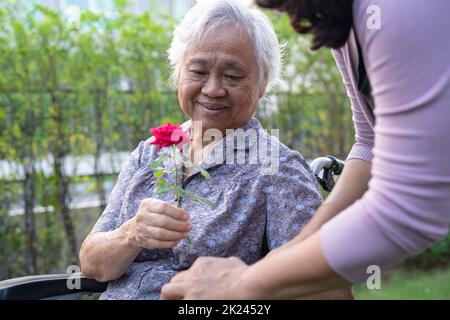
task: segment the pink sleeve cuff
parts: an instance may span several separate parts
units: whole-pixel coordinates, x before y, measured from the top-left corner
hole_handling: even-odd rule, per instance
[[[359,159],[364,160],[370,162],[372,162],[373,156],[372,150],[373,146],[365,144],[359,143],[355,143],[352,148],[346,160],[353,159]]]

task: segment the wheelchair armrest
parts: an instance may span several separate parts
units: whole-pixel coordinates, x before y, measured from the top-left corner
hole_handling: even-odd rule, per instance
[[[102,292],[106,290],[108,282],[101,283],[93,279],[88,279],[81,273],[69,273],[67,274],[55,274],[30,276],[5,280],[0,282],[0,300],[23,300],[46,299],[53,299],[57,298],[64,299],[63,296],[71,296],[91,293]],[[79,280],[79,286],[71,290],[68,285],[68,279],[70,284]]]

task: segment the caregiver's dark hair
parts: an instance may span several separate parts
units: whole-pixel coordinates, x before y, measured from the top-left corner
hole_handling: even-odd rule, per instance
[[[256,0],[257,5],[264,8],[276,9],[287,12],[291,20],[292,27],[299,33],[304,34],[312,34],[313,37],[311,45],[311,50],[316,50],[323,46],[336,49],[344,45],[348,37],[353,23],[352,10],[352,6],[353,0]]]

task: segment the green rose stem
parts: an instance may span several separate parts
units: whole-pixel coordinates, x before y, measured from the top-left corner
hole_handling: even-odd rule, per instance
[[[177,207],[181,208],[181,198],[180,194],[176,191],[176,187],[178,186],[178,178],[179,180],[178,169],[176,159],[176,151],[175,146],[172,146],[173,155],[173,159],[175,170],[175,178],[174,185],[175,199],[177,203]]]
[[[167,195],[168,192],[172,191],[175,197],[175,201],[178,208],[182,208],[182,201],[186,196],[192,200],[208,206],[214,206],[213,202],[192,192],[188,192],[178,185],[180,178],[184,176],[184,172],[179,172],[179,168],[177,166],[177,150],[175,149],[177,145],[181,147],[188,142],[188,134],[179,126],[168,123],[168,124],[160,126],[156,128],[151,128],[150,132],[154,135],[155,139],[149,144],[158,146],[158,151],[163,148],[172,146],[172,153],[170,156],[170,150],[168,149],[160,154],[156,159],[152,161],[151,166],[156,181],[152,182],[152,186],[156,184],[154,192],[159,195]],[[165,168],[163,163],[165,158],[172,156],[175,168],[173,171],[172,168]],[[211,178],[209,173],[200,166],[197,167],[202,176],[207,180]],[[185,161],[183,156],[182,158],[182,166],[192,169],[193,165],[190,161]],[[165,176],[171,176],[175,175],[172,185],[168,184]],[[181,140],[174,141],[173,135],[176,131],[180,136]],[[186,236],[188,243],[191,244],[191,240],[189,236]]]
[[[182,199],[181,195],[176,191],[176,186],[178,186],[179,176],[178,171],[178,167],[176,161],[176,147],[174,146],[172,146],[173,154],[173,158],[175,170],[175,177],[174,186],[175,198],[177,205],[177,207],[181,208],[182,207],[181,203]],[[189,236],[188,234],[187,239],[188,243],[191,244],[191,241]]]

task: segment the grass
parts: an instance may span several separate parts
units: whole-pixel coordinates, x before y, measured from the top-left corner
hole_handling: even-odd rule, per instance
[[[390,300],[397,300],[401,299],[410,300],[450,300],[450,269],[439,269],[427,271],[417,270],[396,269],[382,277],[381,284],[381,289],[377,289],[369,290],[365,283],[355,286],[355,295],[357,300],[377,300],[381,299]]]

